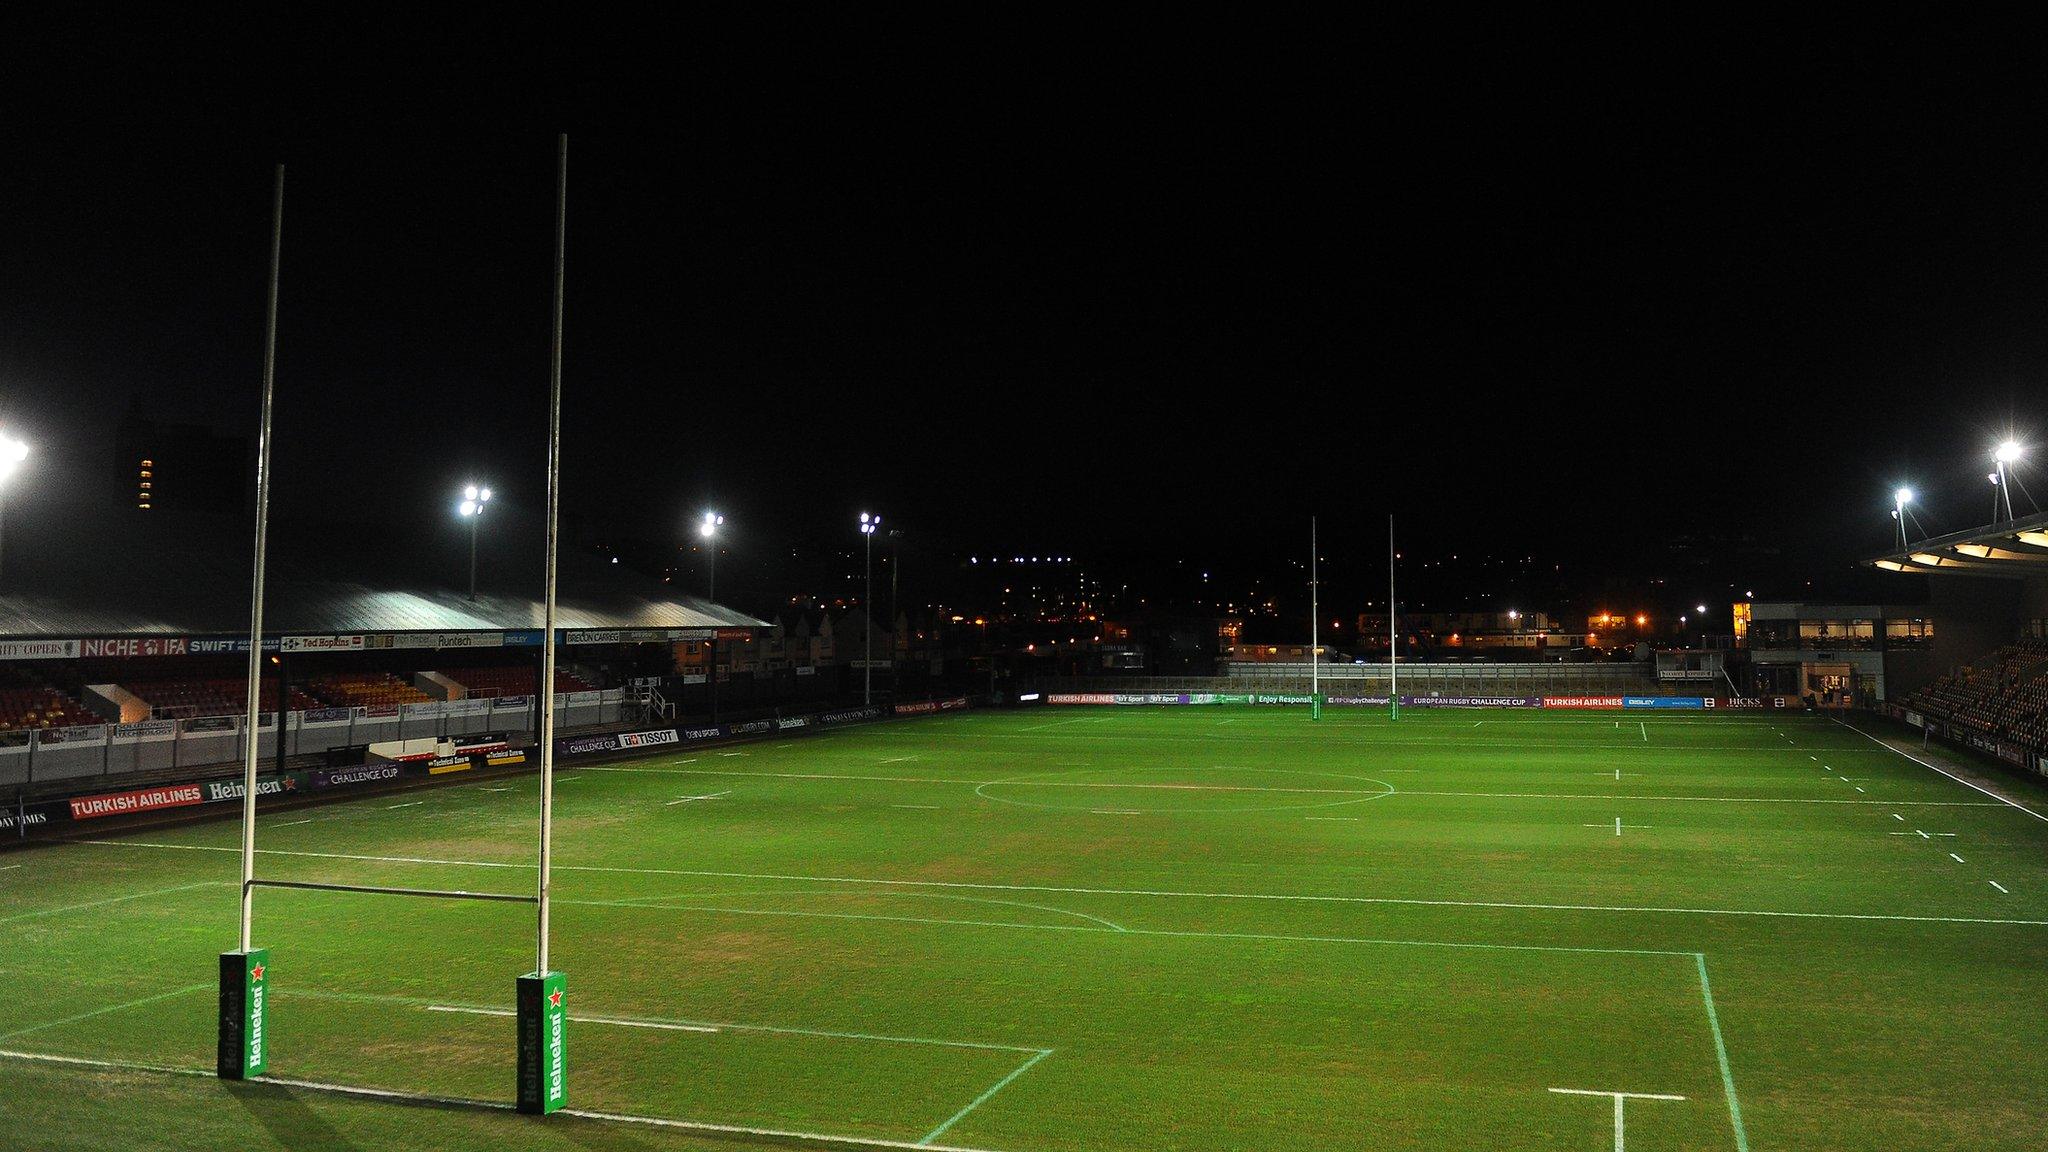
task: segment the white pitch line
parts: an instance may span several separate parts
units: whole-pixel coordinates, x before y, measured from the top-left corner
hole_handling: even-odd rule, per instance
[[[423,805],[426,802],[422,800],[391,805],[386,806],[386,810],[391,810]]]
[[[936,1140],[952,1127],[1050,1054],[1052,1050],[1041,1050],[1033,1055],[963,1108],[923,1137],[920,1143],[927,1145]]]
[[[1895,820],[1903,822],[1903,816],[1897,813],[1892,813],[1893,817]]]
[[[1646,722],[1639,722],[1639,726],[1642,731],[1642,738],[1643,742],[1647,743],[1647,733]]]
[[[2019,803],[1908,753],[1885,741],[1837,718],[1830,717],[1834,722],[1842,725],[1887,749],[1913,762],[1936,772],[1952,780],[2044,822],[2048,822],[2048,817]]]
[[[314,822],[311,818],[306,818],[281,824],[273,825],[272,828],[280,828],[296,826]]]
[[[45,1023],[22,1028],[0,1036],[0,1042],[10,1041],[26,1035],[120,1011],[149,1005],[213,987],[208,984],[194,984],[182,988],[81,1013]]]
[[[1497,909],[1537,911],[1723,916],[1798,919],[1970,924],[2048,927],[2048,920],[1637,905],[1595,905],[1304,894],[1118,888],[889,879],[813,875],[554,864],[558,871],[884,886],[1160,898]],[[258,848],[259,854],[296,857],[342,859],[379,863],[477,867],[532,871],[533,864],[298,851]],[[240,847],[119,840],[71,839],[65,843],[132,848],[239,853]],[[230,881],[211,881],[184,887],[232,886]],[[146,893],[118,899],[136,899],[162,893]]]
[[[938,810],[943,806],[933,805],[893,804],[889,807],[901,809],[928,810]]]
[[[1992,880],[1987,882],[2002,893],[2010,893],[2002,884],[1994,880]]]
[[[175,887],[144,892],[55,908],[20,913],[0,918],[0,925],[23,920],[100,907],[117,903],[168,895],[207,887],[232,886],[230,881],[205,881]],[[239,852],[238,848],[229,850]]]
[[[717,1034],[721,1031],[718,1027],[615,1018],[581,1016],[567,1016],[571,1022],[660,1030],[710,1034]],[[435,1012],[513,1018],[517,1015],[516,1011],[441,1005],[426,1005],[425,1010]]]
[[[559,1115],[606,1122],[632,1124],[685,1131],[847,1147],[885,1149],[895,1152],[986,1152],[990,1150],[951,1145],[915,1144],[905,1141],[711,1123],[577,1109],[561,1109]],[[372,1099],[401,1100],[482,1111],[510,1112],[510,1103],[404,1092],[384,1089],[264,1076],[256,1078],[255,1083]],[[214,1078],[213,1069],[185,1068],[4,1050],[0,1050],[0,1058],[166,1075]]]
[[[668,802],[663,806],[670,806],[704,800],[713,800],[730,795],[731,789],[719,793],[681,797]]]
[[[1625,1101],[1629,1099],[1640,1099],[1662,1101],[1684,1101],[1686,1097],[1676,1095],[1596,1091],[1550,1088],[1551,1093],[1603,1097],[1611,1097],[1614,1105],[1614,1124],[1615,1152],[1625,1152]]]
[[[1950,858],[1954,860],[1959,864],[1963,864],[1967,862],[1954,852],[1949,853]]]
[[[1423,796],[1457,798],[1517,799],[1618,800],[1638,801],[1797,804],[1880,804],[1943,807],[1996,807],[1983,801],[1875,801],[1786,797],[1672,796],[1624,794],[1526,793],[1442,791],[1374,792],[1358,789],[1125,782],[1099,782],[1018,778],[983,780],[960,778],[905,777],[848,774],[669,769],[615,765],[592,766],[579,769],[586,772],[645,773],[923,784],[945,784],[980,787],[985,786],[1229,792],[1359,796]],[[1410,769],[1384,769],[1383,773],[1418,772]]]
[[[1343,822],[1357,822],[1362,818],[1354,817],[1312,817],[1303,818],[1312,821]]]

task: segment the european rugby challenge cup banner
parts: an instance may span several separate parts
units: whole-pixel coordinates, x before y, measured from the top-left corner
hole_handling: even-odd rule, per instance
[[[244,952],[228,952],[220,955],[220,975],[217,1074],[220,1078],[240,1080],[261,1076],[267,1069],[267,988],[269,973],[269,949],[254,949]]]
[[[523,1113],[543,1115],[562,1109],[566,1102],[566,981],[563,972],[531,973],[517,979],[518,1074],[517,1110]]]

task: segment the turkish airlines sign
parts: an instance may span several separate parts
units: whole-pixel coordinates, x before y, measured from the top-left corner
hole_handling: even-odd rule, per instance
[[[75,798],[69,801],[72,819],[85,819],[201,804],[206,802],[203,788],[198,783],[103,795]]]

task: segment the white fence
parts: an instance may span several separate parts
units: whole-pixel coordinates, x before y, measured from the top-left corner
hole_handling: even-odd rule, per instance
[[[123,725],[108,724],[0,734],[0,788],[54,780],[115,775],[240,761],[245,754],[246,717],[218,716],[155,720]],[[505,696],[378,707],[353,707],[288,712],[285,716],[285,754],[298,755],[386,740],[431,738],[489,732],[531,732],[538,723],[532,696]],[[623,689],[556,694],[556,723],[560,730],[619,723],[629,719]],[[256,732],[259,757],[276,757],[278,735],[275,713],[264,713]]]

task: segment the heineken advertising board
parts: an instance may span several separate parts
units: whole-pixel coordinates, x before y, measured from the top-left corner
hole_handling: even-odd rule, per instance
[[[566,1104],[566,979],[560,971],[530,973],[517,979],[518,1074],[517,1111],[542,1116],[560,1109]]]
[[[268,948],[221,953],[217,1074],[222,1079],[244,1080],[262,1075],[267,1069],[267,987],[269,972]]]

